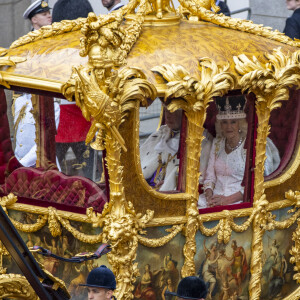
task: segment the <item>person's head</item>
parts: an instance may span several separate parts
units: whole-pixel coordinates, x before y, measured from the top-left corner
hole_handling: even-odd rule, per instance
[[[203,300],[206,298],[207,294],[207,288],[205,283],[203,280],[196,276],[190,276],[182,279],[179,284],[176,293],[168,291],[164,294],[169,295],[177,296],[177,299],[184,300],[188,299],[197,300]]]
[[[116,288],[116,280],[114,275],[112,271],[105,266],[103,265],[99,267],[92,270],[88,275],[87,279],[86,284],[82,284],[81,286],[86,286],[88,290],[88,299],[91,300],[108,300],[112,298],[113,294],[113,292]]]
[[[89,287],[87,288],[88,292],[88,300],[109,300],[112,298],[113,294],[113,290],[105,289],[106,288],[93,287]]]
[[[182,111],[181,109],[177,110],[174,112],[173,113],[169,111],[166,107],[164,107],[164,111],[165,123],[171,130],[180,130],[181,126],[182,116]]]
[[[246,115],[244,111],[245,104],[245,100],[244,96],[231,96],[233,97],[219,98],[215,101],[218,109],[217,119],[215,125],[217,137],[224,137],[228,139],[240,136],[241,137],[246,137],[248,128],[246,119]]]
[[[172,258],[172,254],[171,253],[167,253],[165,257],[167,261],[168,260],[171,260]]]
[[[147,264],[145,266],[145,271],[150,271],[150,266],[151,265]]]
[[[32,27],[36,30],[40,29],[42,27],[47,25],[51,25],[52,21],[52,19],[50,11],[51,8],[49,7],[47,2],[39,0],[37,0],[28,7],[24,13],[23,16],[25,19],[29,19],[31,21]]]
[[[299,8],[300,8],[300,0],[286,0],[286,5],[288,10],[293,10],[293,11]]]
[[[93,12],[93,8],[88,0],[58,0],[55,4],[53,8],[52,15],[52,21],[55,22],[59,22],[63,20],[74,20],[78,18],[86,18],[90,12]]]
[[[236,240],[233,240],[231,246],[234,250],[235,248],[236,250],[237,246]]]
[[[115,6],[121,2],[121,0],[102,0],[102,5],[106,8],[108,9],[106,10],[110,10]]]
[[[217,250],[217,244],[216,243],[212,243],[211,246],[211,250]]]

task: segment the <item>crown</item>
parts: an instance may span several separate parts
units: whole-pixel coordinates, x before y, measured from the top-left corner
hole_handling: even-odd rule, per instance
[[[217,118],[218,120],[227,119],[239,119],[246,118],[246,115],[244,111],[246,100],[244,96],[232,96],[224,98],[219,98],[215,99],[218,110]]]

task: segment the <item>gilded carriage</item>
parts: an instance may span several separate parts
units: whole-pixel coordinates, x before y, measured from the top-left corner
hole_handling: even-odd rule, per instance
[[[300,298],[299,279],[299,172],[300,60],[299,41],[294,41],[279,32],[248,21],[217,15],[214,1],[182,1],[178,12],[172,12],[166,4],[157,3],[157,11],[150,11],[148,1],[130,1],[128,5],[106,16],[89,15],[87,19],[63,21],[30,33],[14,42],[9,49],[0,48],[1,168],[1,204],[29,247],[37,243],[65,257],[84,251],[94,251],[100,242],[110,242],[113,251],[106,257],[92,263],[75,266],[37,257],[47,270],[64,281],[75,300],[84,292],[77,287],[93,267],[100,264],[108,264],[116,274],[118,286],[116,293],[117,299],[164,299],[163,293],[170,283],[170,289],[175,289],[180,278],[197,274],[207,280],[210,299],[296,299]],[[216,114],[214,98],[244,95],[247,99],[247,155],[243,183],[245,192],[242,203],[203,209],[197,209],[198,196],[203,191],[199,185],[200,155],[204,129],[213,128]],[[152,188],[144,178],[140,160],[140,109],[164,102],[169,111],[183,110],[180,143],[178,182],[175,190],[162,192]],[[66,99],[77,105],[91,125],[84,137],[93,156],[92,168],[94,176],[87,178],[82,170],[71,174],[56,162],[55,102]],[[31,96],[36,160],[34,166],[23,166],[14,154],[17,140],[12,128],[17,126],[9,121],[10,91],[14,91],[13,103],[24,93]],[[1,244],[1,297],[21,295],[25,298],[35,297],[24,281],[20,281],[9,273],[18,273],[5,248]],[[264,163],[266,159],[266,144],[269,136],[279,150],[281,160],[277,170],[264,177]],[[80,169],[86,166],[82,161],[74,165]],[[145,283],[144,276],[152,279]],[[159,122],[165,122],[162,114]]]

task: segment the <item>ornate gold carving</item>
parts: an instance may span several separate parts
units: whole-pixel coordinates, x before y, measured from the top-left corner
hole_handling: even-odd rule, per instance
[[[271,180],[266,181],[264,186],[265,186],[266,189],[271,187],[279,185],[285,182],[293,176],[296,172],[299,167],[300,163],[300,142],[298,142],[295,148],[296,150],[297,148],[297,152],[295,155],[291,160],[291,162],[283,172],[277,177]]]
[[[125,120],[127,113],[136,107],[136,102],[141,102],[147,106],[147,99],[154,99],[156,95],[155,87],[147,81],[142,71],[134,68],[125,68],[117,72],[112,69],[125,63],[126,56],[135,42],[141,29],[143,17],[138,17],[135,22],[126,30],[120,27],[123,18],[122,11],[106,18],[97,19],[94,14],[90,14],[85,25],[83,26],[82,31],[85,36],[81,41],[82,49],[80,53],[83,56],[89,55],[89,64],[87,68],[82,67],[74,68],[71,78],[63,87],[64,94],[70,101],[75,95],[76,103],[81,109],[84,117],[88,120],[92,119],[91,127],[86,138],[86,143],[90,143],[94,149],[106,149],[106,161],[108,170],[110,187],[110,202],[105,205],[102,215],[95,214],[92,210],[88,210],[88,215],[93,225],[97,227],[103,227],[102,236],[102,241],[111,243],[112,250],[108,257],[109,261],[116,276],[118,287],[116,294],[117,299],[132,299],[133,284],[138,273],[137,263],[132,263],[135,259],[138,245],[138,234],[153,217],[154,212],[148,210],[144,216],[136,213],[131,203],[126,201],[123,184],[123,168],[120,162],[121,149],[126,150],[125,142],[119,131],[119,127]]]
[[[8,49],[0,47],[0,57],[6,55],[8,51]]]
[[[56,22],[51,25],[44,26],[38,30],[32,31],[16,40],[11,44],[10,49],[16,48],[29,43],[46,38],[55,36],[60,35],[64,33],[76,31],[82,29],[87,22],[89,17],[96,19],[101,22],[106,23],[113,19],[117,18],[123,20],[124,15],[130,10],[131,10],[134,5],[136,6],[137,0],[134,0],[129,3],[116,11],[114,11],[108,15],[99,15],[98,17],[93,13],[89,14],[88,18],[79,18],[75,20],[64,20],[60,22]],[[141,1],[141,6],[144,15],[145,7],[145,1]]]
[[[39,299],[34,290],[28,282],[26,278],[23,276],[16,274],[3,274],[5,275],[0,275],[0,297],[1,299],[6,298],[19,298],[31,300],[37,300]]]
[[[175,225],[171,228],[166,230],[168,232],[170,232],[170,234],[161,238],[157,239],[149,239],[144,237],[140,235],[138,235],[138,242],[147,247],[151,247],[153,248],[160,247],[166,244],[174,238],[178,233],[182,231],[184,225],[182,224],[180,225]]]
[[[291,56],[283,54],[280,49],[274,49],[273,54],[265,54],[268,62],[262,63],[255,57],[251,60],[244,55],[234,57],[237,72],[243,76],[240,81],[240,85],[243,91],[252,92],[256,95],[256,108],[258,123],[256,146],[255,174],[254,191],[254,207],[261,206],[262,210],[255,216],[253,226],[253,238],[251,262],[251,276],[249,289],[250,295],[253,299],[259,298],[261,290],[260,281],[262,266],[261,260],[262,248],[262,239],[267,222],[272,220],[266,210],[268,202],[264,193],[265,189],[264,182],[264,164],[266,157],[265,153],[266,149],[266,143],[270,130],[269,122],[271,110],[281,107],[280,101],[288,100],[289,96],[289,88],[300,85],[300,74],[299,57],[300,51],[295,52]]]
[[[20,63],[26,61],[27,59],[23,57],[9,56],[7,57],[0,57],[0,66],[14,66],[18,63]]]
[[[300,296],[300,288],[299,286],[296,290],[289,295],[282,300],[299,300]]]
[[[79,18],[75,20],[64,20],[60,22],[56,22],[51,25],[45,26],[38,30],[32,31],[16,40],[11,44],[10,49],[16,48],[23,45],[39,40],[45,38],[69,32],[75,31],[80,29],[85,22],[87,20],[84,18]]]
[[[67,291],[66,285],[64,281],[54,276],[48,271],[40,264],[39,264],[40,266],[49,278],[54,282],[53,287],[53,289],[56,289],[61,288],[67,296],[68,295],[71,299],[71,297],[68,290]]]
[[[114,204],[112,208],[107,203],[102,213],[102,216],[92,215],[91,218],[93,225],[103,227],[103,243],[109,242],[112,246],[112,250],[108,255],[108,259],[114,273],[116,275],[118,286],[115,296],[119,299],[131,299],[134,287],[133,285],[139,272],[138,273],[137,263],[133,263],[136,257],[136,253],[138,245],[138,232],[143,233],[142,229],[146,226],[147,222],[153,217],[153,211],[147,211],[146,215],[136,214],[131,203],[129,202],[121,207]]]
[[[14,56],[2,57],[1,56],[6,54],[7,51],[7,49],[5,49],[6,51],[3,50],[1,50],[5,48],[0,48],[0,67],[3,66],[14,66],[18,63],[23,62],[27,60],[26,58],[18,57]],[[3,77],[0,71],[0,84],[4,86],[9,89],[10,87],[10,86],[7,82]]]
[[[196,252],[196,248],[195,235],[198,229],[197,217],[198,217],[197,203],[198,199],[198,189],[200,162],[201,144],[203,137],[203,126],[206,116],[206,110],[213,97],[224,95],[229,89],[233,89],[236,84],[236,78],[228,71],[229,65],[222,67],[218,66],[214,61],[208,58],[201,58],[199,65],[199,76],[193,78],[182,66],[168,65],[164,65],[153,68],[152,71],[157,72],[168,82],[168,89],[165,94],[165,101],[171,100],[168,109],[174,111],[180,108],[184,110],[188,120],[187,158],[187,169],[189,170],[186,180],[186,193],[191,195],[191,200],[187,200],[187,207],[186,242],[183,250],[185,258],[185,262],[181,272],[183,277],[195,274],[194,256]]]
[[[184,15],[188,15],[185,10],[189,11],[193,20],[195,20],[195,16],[204,21],[210,22],[219,26],[249,33],[260,36],[286,44],[298,47],[300,46],[300,40],[293,40],[287,36],[283,33],[279,32],[278,30],[274,30],[270,27],[265,27],[262,25],[258,25],[249,20],[243,20],[241,19],[228,17],[223,14],[217,14],[209,9],[211,8],[202,7],[204,6],[196,0],[179,0],[179,2],[183,8],[182,10]]]
[[[298,283],[300,283],[300,259],[299,255],[300,251],[300,221],[298,218],[297,223],[298,225],[296,230],[293,234],[293,236],[292,238],[294,242],[294,245],[290,251],[291,256],[290,261],[291,263],[295,264],[294,269],[297,272],[293,277],[294,280],[297,280]]]
[[[48,217],[49,229],[50,232],[53,237],[60,236],[61,234],[61,227],[56,216],[56,209],[52,208],[54,207],[49,207],[49,213]]]

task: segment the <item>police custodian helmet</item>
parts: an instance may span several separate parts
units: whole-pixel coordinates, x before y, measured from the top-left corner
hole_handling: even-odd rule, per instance
[[[176,293],[170,292],[165,292],[166,295],[171,295],[186,299],[192,299],[196,300],[201,299],[205,299],[207,295],[207,288],[205,283],[203,280],[196,276],[190,276],[182,279],[179,284]]]
[[[72,20],[82,17],[80,18],[85,18],[88,16],[89,12],[93,12],[93,8],[88,0],[58,0],[55,4],[53,8],[52,17],[52,21],[55,22],[59,22],[63,20]]]
[[[116,282],[115,277],[112,271],[102,264],[101,266],[92,270],[89,274],[87,278],[86,284],[81,284],[81,286],[93,287],[106,288],[104,289],[115,290],[116,288]]]

